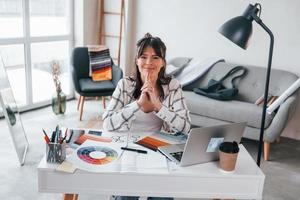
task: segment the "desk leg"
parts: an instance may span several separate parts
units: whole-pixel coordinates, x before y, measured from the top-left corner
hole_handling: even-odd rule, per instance
[[[63,200],[78,200],[78,194],[64,194],[63,196]]]

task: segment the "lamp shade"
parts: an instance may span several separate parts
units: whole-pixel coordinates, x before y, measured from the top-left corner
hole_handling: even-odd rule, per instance
[[[248,46],[248,42],[252,34],[252,20],[245,18],[247,17],[242,16],[238,16],[238,17],[233,18],[226,22],[220,27],[218,31],[224,36],[228,39],[235,43],[237,45],[244,49],[246,49]]]

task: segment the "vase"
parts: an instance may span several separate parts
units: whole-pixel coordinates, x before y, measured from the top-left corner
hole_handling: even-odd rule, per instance
[[[62,92],[57,92],[57,93],[53,95],[52,100],[52,108],[53,112],[57,115],[60,114],[64,114],[66,110],[66,95],[61,91]]]

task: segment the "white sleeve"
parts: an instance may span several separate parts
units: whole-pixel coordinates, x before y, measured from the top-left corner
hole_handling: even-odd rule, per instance
[[[107,107],[107,109],[104,113],[102,117],[103,121],[103,127],[104,129],[109,131],[122,130],[129,130],[131,125],[131,122],[134,118],[134,113],[138,111],[139,107],[136,101],[134,101],[126,105],[125,104],[124,99],[125,101],[125,95],[127,95],[126,89],[127,89],[123,79],[121,80],[120,80],[112,96],[112,98]]]
[[[189,132],[191,124],[191,120],[189,114],[183,94],[182,90],[180,86],[177,87],[177,88],[170,92],[170,93],[163,103],[163,105],[160,110],[155,114],[159,117],[165,121],[170,127],[174,132],[182,132],[186,134]],[[170,100],[170,108],[168,105]]]

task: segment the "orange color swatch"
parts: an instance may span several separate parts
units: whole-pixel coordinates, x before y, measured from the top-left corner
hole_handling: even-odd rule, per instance
[[[108,138],[100,136],[96,136],[88,134],[84,134],[80,136],[74,143],[80,145],[86,141],[87,139],[95,141],[104,142],[110,142],[113,140],[110,138]]]
[[[165,142],[149,136],[146,137],[136,142],[138,144],[146,147],[155,151],[161,146],[170,145],[169,143]]]
[[[112,68],[110,65],[109,67],[101,68],[103,69],[96,70],[92,72],[92,80],[94,81],[98,81],[111,80],[112,78]]]

